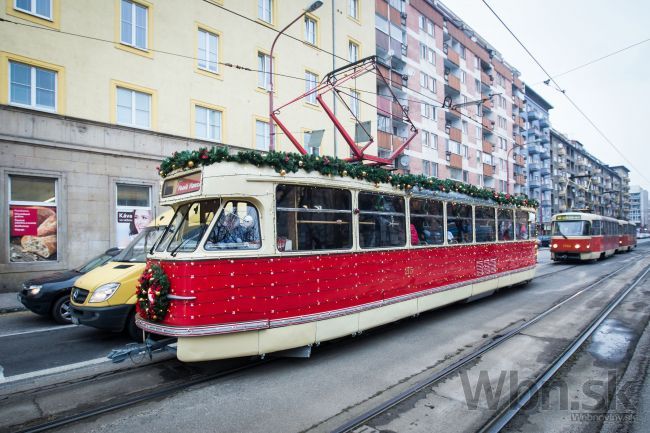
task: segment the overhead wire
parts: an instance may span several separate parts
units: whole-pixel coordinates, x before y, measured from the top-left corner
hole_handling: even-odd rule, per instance
[[[557,82],[528,49],[487,2],[486,0],[481,0],[485,5],[500,22],[532,59],[548,77],[549,83],[552,82],[558,91],[561,92],[570,103],[588,122],[609,145],[636,171],[639,176],[649,183],[650,181],[618,148],[595,123],[591,119],[573,100],[570,96],[566,94],[566,90],[561,88],[561,87]]]

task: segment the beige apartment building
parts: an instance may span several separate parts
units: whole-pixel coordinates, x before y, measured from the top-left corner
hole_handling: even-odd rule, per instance
[[[1,0],[0,9],[0,157],[0,290],[16,290],[22,280],[46,272],[74,267],[111,246],[123,246],[134,234],[135,218],[151,219],[161,211],[157,205],[159,179],[156,168],[162,159],[176,151],[224,143],[235,148],[268,150],[272,140],[269,116],[269,76],[271,43],[279,35],[273,54],[273,98],[276,108],[314,87],[330,70],[375,53],[375,18],[373,0],[330,0],[301,17],[311,2],[295,0],[189,0],[182,2],[159,0]],[[304,99],[282,110],[279,116],[310,153],[348,157],[350,151],[314,99]],[[376,77],[369,75],[355,79],[351,100],[341,101],[328,94],[326,98],[348,131],[354,131],[355,120],[342,109],[346,104],[357,111],[359,120],[372,120],[373,136],[376,131]],[[278,129],[274,137],[275,150],[294,151],[294,147]],[[324,130],[322,145],[309,139],[311,131]],[[364,95],[371,95],[370,104],[363,104]],[[297,21],[282,33],[285,27],[298,17]]]

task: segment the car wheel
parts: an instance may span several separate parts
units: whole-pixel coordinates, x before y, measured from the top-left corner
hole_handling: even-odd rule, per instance
[[[129,316],[126,323],[125,330],[131,339],[137,342],[143,342],[143,330],[137,327],[135,321],[135,309]]]
[[[52,316],[55,322],[62,324],[72,324],[71,315],[70,294],[65,294],[67,295],[62,296],[55,301],[52,308]]]

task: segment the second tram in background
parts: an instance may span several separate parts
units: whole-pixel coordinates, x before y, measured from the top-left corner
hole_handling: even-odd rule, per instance
[[[636,246],[636,229],[633,223],[625,221],[594,214],[578,212],[569,212],[554,215],[552,219],[552,235],[550,243],[552,260],[595,260],[612,255],[618,252],[629,251]]]

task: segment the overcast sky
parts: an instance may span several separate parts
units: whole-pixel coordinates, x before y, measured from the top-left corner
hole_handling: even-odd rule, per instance
[[[601,136],[561,93],[542,83],[548,78],[481,0],[445,0],[447,6],[501,53],[505,60],[522,73],[522,79],[554,107],[549,113],[552,126],[572,139],[579,140],[590,153],[609,165],[624,165],[630,169],[631,182],[650,191],[650,134],[645,135],[650,126],[650,41],[571,73],[555,78],[559,85],[625,156],[626,160]],[[489,4],[548,72],[554,76],[628,46],[650,38],[650,0],[624,0],[615,2],[599,0],[487,0]]]

